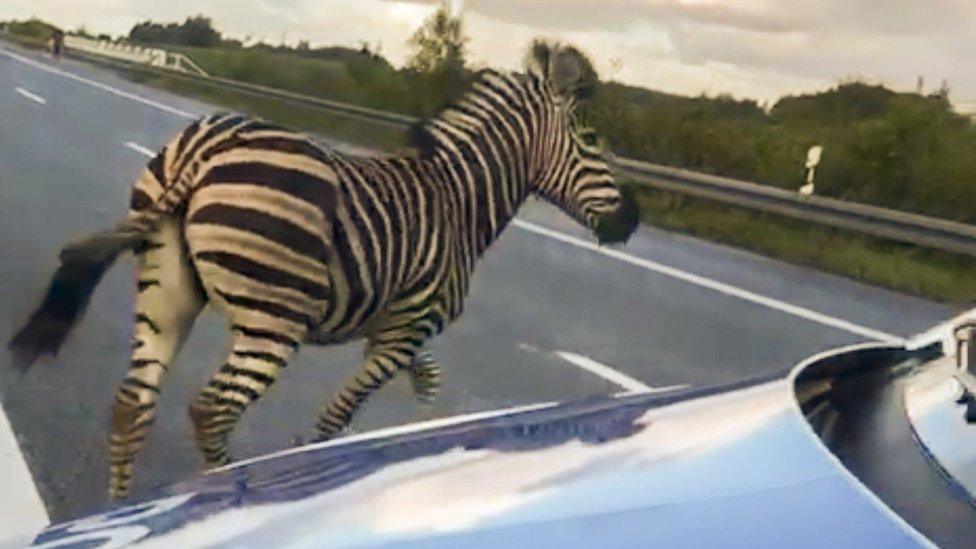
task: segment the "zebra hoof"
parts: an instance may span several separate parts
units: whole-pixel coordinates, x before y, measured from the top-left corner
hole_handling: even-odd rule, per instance
[[[208,447],[205,446],[206,443],[201,444],[201,450],[203,454],[205,463],[205,469],[211,469],[226,466],[232,462],[226,442],[223,442],[220,446]]]
[[[320,431],[318,433],[303,443],[304,444],[315,444],[324,443],[333,440],[339,436],[343,432],[341,431],[330,434],[324,433]]]
[[[108,496],[111,501],[119,501],[127,498],[129,494],[129,488],[127,487],[124,488],[120,487],[110,487],[108,491]]]
[[[440,366],[433,358],[429,352],[425,352],[418,355],[414,360],[410,369],[411,381],[414,393],[417,399],[421,404],[426,405],[432,404],[438,395],[440,388],[440,382],[441,370]]]
[[[131,485],[131,466],[122,470],[111,470],[108,491],[108,496],[110,500],[117,501],[128,497]]]
[[[312,441],[316,443],[330,440],[340,435],[348,429],[348,420],[344,424],[340,424],[328,417],[321,417],[316,425],[317,434]]]

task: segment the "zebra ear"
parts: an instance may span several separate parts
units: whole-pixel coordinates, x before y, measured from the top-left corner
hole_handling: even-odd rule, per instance
[[[591,95],[598,80],[597,74],[588,58],[576,48],[571,46],[551,45],[541,40],[536,40],[531,47],[528,62],[528,69],[549,81],[557,92],[566,97],[574,96],[578,99],[585,99]]]
[[[526,65],[527,71],[538,76],[543,79],[549,79],[551,49],[550,45],[545,41],[537,38],[531,45],[526,60]]]
[[[598,79],[597,74],[588,58],[576,48],[571,46],[566,46],[558,49],[550,59],[550,78],[557,91],[567,96],[573,95],[578,99],[584,99],[590,96],[595,89]]]

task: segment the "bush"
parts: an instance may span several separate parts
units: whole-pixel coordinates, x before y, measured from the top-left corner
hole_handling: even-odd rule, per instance
[[[44,21],[34,18],[24,21],[11,21],[4,24],[5,31],[22,37],[40,40],[47,40],[57,28],[53,25]]]
[[[192,46],[197,47],[213,47],[221,44],[221,34],[213,28],[211,19],[201,15],[189,17],[181,24],[172,23],[164,24],[147,21],[134,25],[129,34],[129,40],[133,42]]]
[[[590,122],[606,136],[617,154],[789,188],[797,188],[803,183],[806,150],[816,143],[826,147],[817,176],[817,193],[968,222],[976,222],[976,203],[969,197],[976,184],[976,130],[970,121],[954,113],[943,97],[896,93],[885,88],[858,83],[845,83],[825,92],[781,99],[767,114],[754,103],[726,98],[683,98],[605,83],[590,109]]]

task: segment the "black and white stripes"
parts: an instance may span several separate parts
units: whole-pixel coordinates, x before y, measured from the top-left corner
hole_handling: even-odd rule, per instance
[[[522,75],[482,71],[466,96],[415,130],[420,154],[385,157],[356,157],[323,148],[305,136],[257,119],[221,113],[194,122],[159,152],[136,181],[127,218],[114,228],[67,247],[61,272],[78,262],[105,267],[122,249],[135,249],[139,261],[131,370],[116,395],[110,440],[112,496],[127,494],[133,461],[153,420],[161,382],[203,305],[209,301],[227,317],[232,331],[231,351],[190,407],[197,443],[209,464],[226,463],[228,434],[249,405],[263,395],[302,344],[329,344],[365,338],[364,364],[323,408],[316,426],[324,438],[343,431],[362,402],[402,370],[410,374],[418,398],[428,402],[439,391],[440,367],[424,350],[425,342],[461,314],[476,262],[510,221],[530,193],[549,200],[593,230],[602,241],[622,241],[635,229],[636,211],[619,191],[590,131],[577,123],[576,105],[595,78],[588,62],[573,48],[534,44],[528,72]],[[44,305],[14,342],[28,356],[56,350],[64,337],[44,337],[46,323],[66,316]],[[78,290],[83,303],[100,273]]]

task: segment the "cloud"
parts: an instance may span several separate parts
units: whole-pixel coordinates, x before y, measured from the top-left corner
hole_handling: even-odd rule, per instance
[[[722,25],[728,25],[757,30],[785,30],[786,22],[757,11],[750,11],[717,3],[671,0],[466,0],[463,4],[466,11],[501,21],[528,25],[541,30],[570,31],[620,31],[645,21],[694,20]],[[406,0],[411,3],[434,7],[440,5],[440,0]]]
[[[824,0],[813,2],[806,0],[467,0],[462,3],[467,11],[476,12],[490,18],[556,30],[622,30],[638,22],[666,23],[680,21],[768,32],[786,32],[837,29],[851,29],[863,32],[886,32],[930,33],[936,29],[942,31],[947,27],[972,29],[971,21],[976,9],[969,0]],[[441,0],[386,0],[399,3],[406,2],[433,7],[440,5]]]

